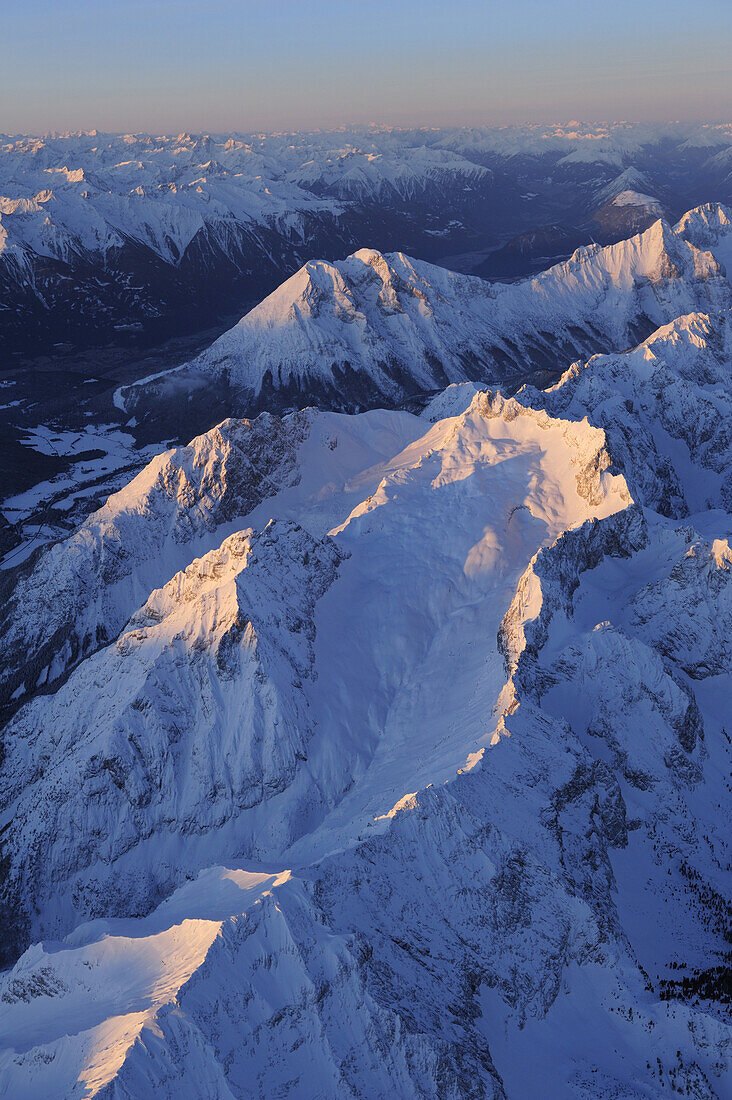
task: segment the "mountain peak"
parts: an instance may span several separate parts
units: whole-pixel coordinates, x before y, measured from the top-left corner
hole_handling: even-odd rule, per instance
[[[191,363],[119,391],[117,409],[182,411],[216,426],[159,455],[71,534],[9,574],[0,614],[5,722],[0,753],[0,1093],[14,1096],[200,1096],[534,1098],[539,1088],[553,1097],[722,1096],[731,1068],[724,957],[729,945],[729,743],[732,462],[732,288],[722,272],[732,229],[718,207],[690,212],[674,229],[661,220],[614,246],[588,248],[534,278],[497,286],[395,253],[364,248],[339,261],[312,260]],[[344,160],[354,188],[390,170],[385,149],[343,147],[327,161]],[[598,133],[576,123],[577,134],[624,162],[614,127]],[[203,144],[216,139],[182,137],[198,194]],[[544,170],[565,171],[557,145]],[[411,159],[435,168],[430,150]]]
[[[207,391],[243,415],[265,407],[286,408],[302,404],[303,394],[342,409],[397,403],[441,390],[449,383],[469,381],[510,390],[540,372],[559,374],[567,361],[633,345],[676,316],[719,309],[730,296],[730,287],[723,279],[723,254],[732,241],[725,234],[724,214],[716,213],[721,228],[713,246],[702,232],[691,232],[691,216],[673,229],[663,217],[630,238],[609,246],[585,245],[564,262],[535,277],[509,285],[489,283],[395,253],[364,248],[339,261],[311,260],[190,364],[118,391],[119,406],[143,419],[175,407],[187,391],[200,401]]]
[[[596,198],[598,205],[603,205],[609,202],[614,202],[621,194],[639,194],[646,198],[652,187],[649,177],[641,171],[633,167],[628,167],[598,192]],[[657,202],[656,198],[651,200],[651,202]]]
[[[719,229],[728,230],[732,223],[732,210],[720,202],[710,202],[693,208],[684,214],[675,227],[676,232],[685,234],[699,227],[704,226],[714,230]]]

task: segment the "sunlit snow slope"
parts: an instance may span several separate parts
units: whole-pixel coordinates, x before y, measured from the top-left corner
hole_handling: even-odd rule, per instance
[[[115,404],[139,421],[160,418],[172,424],[221,409],[241,414],[301,406],[308,400],[349,411],[376,405],[390,406],[442,389],[447,383],[473,380],[514,390],[521,382],[556,377],[557,366],[596,352],[623,351],[681,314],[732,307],[732,288],[726,275],[732,254],[732,219],[726,207],[711,205],[690,212],[673,228],[660,219],[644,232],[612,246],[583,246],[567,261],[531,279],[507,285],[458,274],[396,253],[384,255],[366,248],[337,263],[309,262],[190,364],[118,390]]]
[[[421,410],[305,411],[232,419],[158,457],[69,537],[26,566],[0,623],[6,712],[0,767],[0,892],[5,970],[0,976],[0,1095],[16,1098],[358,1098],[651,1100],[668,1094],[722,1100],[732,1094],[732,1031],[729,1018],[732,643],[730,301],[722,254],[728,239],[726,212],[717,207],[692,211],[673,231],[661,223],[613,250],[595,250],[507,292],[546,301],[547,316],[564,317],[580,302],[618,328],[607,353],[558,362],[548,390],[525,383],[510,398],[470,379],[422,396]],[[469,337],[473,314],[453,296],[461,278],[442,273],[431,320],[410,261],[366,252],[333,269],[345,290],[365,279],[363,322],[334,315],[331,290],[305,323],[269,299],[224,339],[268,354],[275,342],[358,323],[367,346],[399,332],[436,340],[443,322]],[[368,297],[387,282],[412,304],[401,314]],[[629,340],[632,301],[661,326]],[[310,373],[331,369],[313,343]],[[393,281],[400,263],[411,290]]]

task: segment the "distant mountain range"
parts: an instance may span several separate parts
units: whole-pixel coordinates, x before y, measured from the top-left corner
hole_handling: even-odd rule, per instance
[[[732,203],[732,127],[726,126],[615,124],[605,126],[523,127],[477,130],[366,130],[263,135],[113,135],[86,133],[40,138],[0,137],[0,330],[5,348],[26,354],[46,350],[63,341],[85,346],[112,341],[153,341],[211,324],[245,303],[253,304],[315,254],[334,261],[365,244],[383,251],[395,250],[494,278],[513,278],[542,269],[583,243],[609,243],[644,229],[661,214],[673,221],[685,210],[713,199]]]

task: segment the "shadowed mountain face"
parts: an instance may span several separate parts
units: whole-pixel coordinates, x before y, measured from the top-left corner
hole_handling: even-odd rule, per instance
[[[337,260],[365,243],[383,251],[394,250],[493,278],[516,279],[567,257],[578,244],[615,241],[643,229],[661,212],[672,221],[688,208],[713,199],[732,203],[729,127],[614,125],[604,127],[504,128],[500,130],[380,130],[284,135],[126,135],[78,134],[53,138],[9,137],[0,148],[0,324],[4,348],[21,354],[45,352],[63,340],[81,348],[109,343],[152,343],[204,329],[267,293],[314,255]]]
[[[67,448],[49,514],[66,515],[66,534],[5,571],[6,596],[0,614],[0,928],[0,1095],[143,1099],[165,1097],[483,1100],[645,1100],[668,1093],[718,1100],[730,1095],[729,945],[732,940],[729,815],[732,579],[732,228],[726,207],[711,203],[604,248],[595,243],[538,276],[503,286],[369,247],[335,263],[312,259],[190,362],[115,388],[115,422],[92,417],[84,433],[37,423],[34,446]],[[342,203],[376,186],[384,198],[418,185],[356,161],[316,177]],[[620,208],[651,196],[648,181],[618,168]],[[194,425],[206,429],[185,445],[164,447],[160,440]]]

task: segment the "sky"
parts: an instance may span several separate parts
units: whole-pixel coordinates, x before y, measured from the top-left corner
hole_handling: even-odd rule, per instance
[[[309,128],[372,123],[403,125],[495,125],[525,121],[732,119],[732,0],[486,0],[112,0],[22,0],[2,22],[3,59],[0,68],[0,133],[36,133],[95,128],[107,131],[240,131]]]

